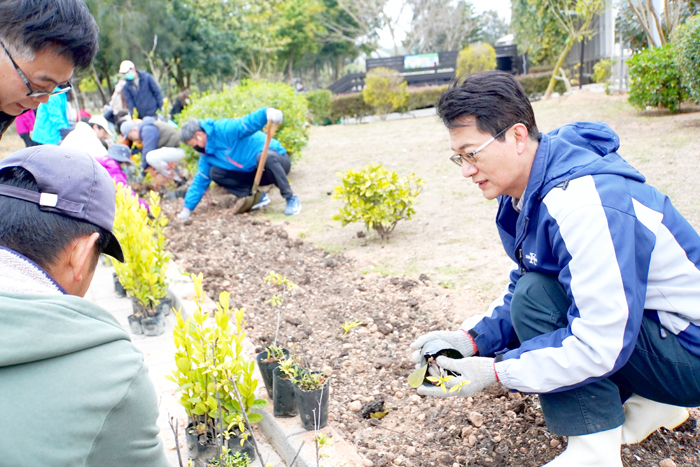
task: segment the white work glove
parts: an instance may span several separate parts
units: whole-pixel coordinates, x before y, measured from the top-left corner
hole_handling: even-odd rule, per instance
[[[428,342],[434,340],[441,340],[447,342],[465,357],[470,357],[475,355],[475,349],[476,345],[470,335],[461,329],[456,331],[433,331],[421,336],[409,346],[416,351],[411,355],[418,368],[426,363],[423,358],[423,346]]]
[[[271,107],[266,109],[266,113],[268,122],[278,125],[282,123],[283,119],[283,115],[282,111]]]
[[[191,214],[191,210],[185,207],[182,210],[177,216],[178,219],[182,221],[183,221],[187,220],[190,216]]]
[[[445,389],[437,385],[430,387],[424,384],[418,387],[417,392],[421,395],[431,396],[443,398],[454,397],[469,397],[498,381],[494,366],[494,359],[485,357],[476,357],[457,359],[451,359],[440,355],[436,360],[437,364],[444,370],[448,370],[458,374],[445,382]],[[452,392],[449,390],[462,383],[466,383],[460,386],[459,389]]]

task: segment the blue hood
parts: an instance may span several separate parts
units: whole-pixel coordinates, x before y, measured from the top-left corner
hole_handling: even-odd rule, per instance
[[[613,174],[636,180],[645,183],[645,177],[630,165],[616,152],[619,147],[619,137],[607,124],[600,122],[576,122],[564,126],[549,133],[542,133],[540,143],[533,164],[525,195],[524,212],[528,212],[534,196],[542,198],[554,187],[566,181],[594,174]]]

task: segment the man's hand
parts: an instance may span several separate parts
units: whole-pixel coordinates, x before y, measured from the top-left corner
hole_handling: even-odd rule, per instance
[[[178,219],[182,221],[183,221],[187,220],[190,216],[191,214],[191,210],[185,207],[182,210],[177,216]]]
[[[459,359],[452,359],[441,356],[436,359],[437,364],[444,370],[450,370],[458,375],[445,382],[445,389],[438,386],[430,387],[423,385],[417,388],[417,394],[444,398],[451,397],[468,397],[482,390],[488,386],[498,381],[497,375],[495,371],[493,358],[479,357],[475,357]]]
[[[281,124],[283,120],[283,115],[282,111],[271,107],[266,110],[267,120],[271,123],[277,125]]]
[[[476,346],[472,338],[465,331],[461,330],[455,331],[433,331],[423,335],[410,345],[410,348],[415,350],[412,356],[415,363],[419,366],[424,365],[422,348],[427,342],[438,339],[446,342],[452,346],[465,357],[470,357],[476,354]]]

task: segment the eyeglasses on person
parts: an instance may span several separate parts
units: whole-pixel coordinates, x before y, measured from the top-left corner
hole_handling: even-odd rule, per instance
[[[475,155],[489,145],[489,144],[502,135],[515,124],[514,124],[507,127],[501,131],[484,143],[471,153],[463,154],[454,154],[450,156],[450,160],[461,167],[464,161],[471,165],[475,165],[477,162]]]
[[[27,87],[29,91],[25,96],[34,98],[48,96],[65,93],[72,89],[70,82],[58,85],[55,89],[50,91],[44,90],[34,90],[26,76],[16,63],[3,43],[0,40],[0,45],[8,56],[15,69]]]

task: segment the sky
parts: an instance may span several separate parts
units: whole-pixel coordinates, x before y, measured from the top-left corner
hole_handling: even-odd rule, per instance
[[[511,0],[470,0],[477,14],[480,14],[488,10],[496,10],[498,15],[510,22],[511,13]],[[399,26],[400,31],[397,35],[397,42],[400,44],[405,37],[405,31],[409,28],[411,16],[411,12],[409,8],[405,8],[400,19]],[[379,43],[382,48],[393,49],[393,43],[390,35],[387,29],[379,31],[380,38]],[[401,0],[389,0],[388,9],[395,16],[400,8]]]

